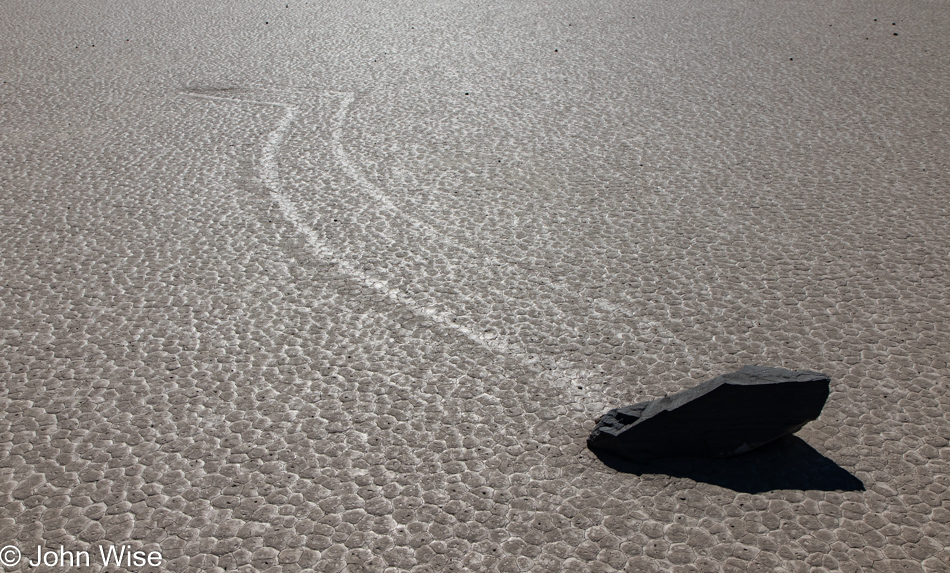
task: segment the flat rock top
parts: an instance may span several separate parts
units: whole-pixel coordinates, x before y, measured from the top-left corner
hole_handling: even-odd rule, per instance
[[[651,404],[646,410],[644,416],[657,411],[675,409],[725,384],[737,386],[753,386],[800,382],[829,382],[829,377],[825,374],[805,370],[795,371],[781,368],[751,365],[747,365],[738,370],[720,375],[678,393],[655,400]]]
[[[796,371],[780,368],[752,365],[748,365],[736,371],[719,376],[715,378],[731,385],[750,385],[773,384],[830,380],[826,374],[806,370]]]
[[[702,397],[725,384],[737,386],[768,386],[773,384],[818,382],[822,384],[823,394],[827,395],[829,377],[821,373],[809,371],[795,371],[779,368],[751,365],[747,365],[738,370],[720,375],[677,393],[647,402],[621,407],[619,411],[628,415],[640,417],[649,417],[661,411],[674,410]],[[753,407],[749,404],[738,405],[736,412],[724,412],[723,416],[728,417],[733,415],[741,417],[743,408]]]
[[[0,2],[0,547],[84,549],[123,543],[162,553],[167,571],[234,569],[549,571],[826,570],[946,571],[950,565],[950,397],[948,168],[950,12],[940,2],[636,2],[233,2],[223,3]],[[590,425],[608,406],[653,400],[750,362],[826,372],[834,382],[823,416],[798,433],[811,462],[767,456],[711,476],[686,467],[639,475],[608,468],[584,447]],[[827,479],[828,460],[851,481]]]

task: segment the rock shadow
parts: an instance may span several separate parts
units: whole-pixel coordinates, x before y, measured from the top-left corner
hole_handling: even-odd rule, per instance
[[[865,491],[865,486],[861,480],[817,451],[800,438],[789,436],[745,454],[727,458],[673,458],[656,460],[646,463],[637,463],[607,452],[593,450],[594,454],[607,466],[619,472],[637,474],[663,474],[711,484],[739,492],[754,494],[775,490]]]

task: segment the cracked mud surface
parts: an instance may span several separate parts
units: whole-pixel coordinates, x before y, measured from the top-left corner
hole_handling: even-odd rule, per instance
[[[0,546],[80,550],[109,544],[161,551],[164,570],[471,571],[950,571],[950,278],[948,10],[937,2],[853,2],[805,5],[776,2],[367,2],[335,6],[283,1],[209,7],[178,2],[5,2],[0,11]],[[787,443],[728,463],[671,462],[632,471],[586,450],[586,435],[604,410],[677,391],[750,363],[823,371],[832,377],[832,393],[821,417]]]

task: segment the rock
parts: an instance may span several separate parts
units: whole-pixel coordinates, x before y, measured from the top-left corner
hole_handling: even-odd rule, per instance
[[[588,447],[593,450],[603,450],[639,462],[672,457],[725,457],[741,454],[798,431],[808,422],[818,417],[829,395],[830,378],[823,373],[757,366],[745,366],[741,370],[720,376],[674,395],[609,411],[600,418],[588,439]]]

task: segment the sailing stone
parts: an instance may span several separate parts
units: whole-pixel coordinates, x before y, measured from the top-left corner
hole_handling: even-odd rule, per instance
[[[654,459],[676,457],[726,457],[744,453],[800,430],[807,422],[817,419],[829,395],[830,378],[823,373],[758,366],[746,366],[738,371],[722,375],[679,393],[655,400],[611,410],[600,418],[588,439],[588,447],[594,450],[603,450],[637,462],[646,462]]]

